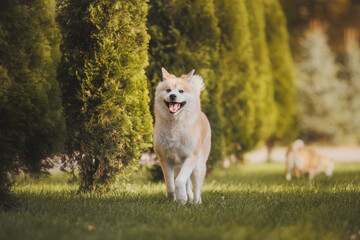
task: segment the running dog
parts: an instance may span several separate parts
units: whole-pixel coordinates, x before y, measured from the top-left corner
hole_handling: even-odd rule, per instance
[[[334,168],[334,161],[327,157],[321,155],[312,150],[305,147],[302,140],[299,139],[292,143],[289,147],[286,154],[286,171],[285,175],[287,180],[291,180],[291,172],[294,170],[296,178],[300,178],[300,173],[308,174],[309,179],[313,179],[316,174],[324,172],[328,176],[332,176]]]
[[[163,81],[159,83],[156,90],[154,110],[155,114],[154,139],[154,149],[159,158],[165,180],[167,198],[172,199],[182,204],[188,202],[196,204],[201,204],[201,190],[206,172],[206,164],[209,154],[211,146],[211,129],[206,115],[201,111],[200,94],[204,87],[203,79],[197,75],[193,75],[195,70],[185,75],[178,77],[169,73],[162,67]]]

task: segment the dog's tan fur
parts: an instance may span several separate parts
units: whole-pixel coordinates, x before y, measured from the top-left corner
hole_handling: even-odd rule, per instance
[[[326,156],[321,155],[317,153],[313,150],[306,148],[302,140],[297,140],[290,145],[287,151],[286,156],[286,169],[285,176],[287,180],[291,180],[291,174],[292,170],[294,170],[296,178],[300,178],[300,174],[308,174],[309,179],[313,179],[316,174],[324,172],[328,176],[332,175],[334,167],[334,161]]]
[[[201,110],[200,103],[200,93],[203,88],[203,82],[200,76],[193,76],[194,70],[189,73],[178,78],[174,75],[169,73],[162,67],[163,79],[156,89],[154,110],[155,114],[154,141],[154,149],[160,160],[160,164],[163,171],[166,185],[167,197],[175,200],[184,205],[188,201],[196,204],[201,203],[201,190],[206,172],[206,162],[210,151],[211,141],[211,129],[207,118]],[[176,102],[186,102],[182,108],[174,113],[167,104],[172,104],[171,95],[175,96]],[[194,193],[192,192],[191,183],[193,186]]]

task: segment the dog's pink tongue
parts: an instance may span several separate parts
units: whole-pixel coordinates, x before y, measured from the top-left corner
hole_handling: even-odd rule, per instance
[[[179,109],[179,105],[181,105],[177,103],[175,104],[170,104],[169,109],[171,112],[175,112]]]

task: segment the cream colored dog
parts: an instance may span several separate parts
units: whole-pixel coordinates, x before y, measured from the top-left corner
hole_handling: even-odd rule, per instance
[[[200,93],[204,87],[203,79],[197,75],[193,75],[194,69],[188,75],[183,75],[179,78],[162,68],[163,81],[159,83],[156,90],[154,112],[155,110],[154,145],[154,149],[159,158],[164,175],[166,187],[167,197],[175,200],[181,204],[185,204],[188,201],[195,204],[201,203],[201,190],[206,172],[206,162],[208,158],[211,146],[211,129],[206,115],[201,111],[200,100]],[[194,194],[192,190],[191,183],[193,186]]]
[[[286,171],[285,175],[287,180],[291,180],[291,173],[293,169],[296,177],[299,178],[301,173],[308,174],[309,179],[312,179],[316,174],[324,172],[328,176],[332,176],[334,168],[334,161],[327,157],[321,155],[312,150],[305,147],[302,140],[298,139],[292,144],[289,147],[286,154]]]

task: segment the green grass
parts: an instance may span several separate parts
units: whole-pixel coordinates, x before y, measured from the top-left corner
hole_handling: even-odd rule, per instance
[[[66,175],[60,174],[36,182],[28,179],[18,180],[13,189],[14,194],[18,199],[17,208],[0,213],[0,239],[8,240],[15,239],[351,239],[360,239],[360,164],[337,164],[332,179],[319,174],[312,182],[304,178],[287,182],[283,177],[284,168],[283,164],[253,164],[233,166],[231,170],[225,171],[217,170],[207,178],[203,191],[203,204],[196,206],[189,205],[181,206],[165,199],[165,188],[163,183],[149,183],[144,177],[144,172],[137,173],[130,182],[117,184],[116,190],[100,194],[76,194],[77,184],[68,184]]]

